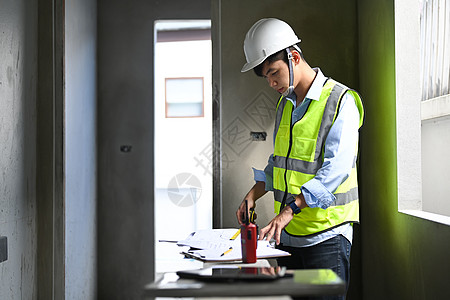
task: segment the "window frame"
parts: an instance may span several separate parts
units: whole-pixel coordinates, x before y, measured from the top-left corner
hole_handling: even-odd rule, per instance
[[[205,88],[204,77],[166,77],[165,80],[165,117],[170,119],[173,118],[202,118],[205,116],[204,105],[205,107],[204,101],[205,103]],[[169,115],[169,103],[174,103],[169,101],[168,102],[167,91],[167,82],[170,80],[190,80],[192,79],[201,80],[201,87],[202,93],[201,97],[201,114],[197,115],[193,115],[173,116]],[[186,102],[189,103],[200,103],[200,102]]]

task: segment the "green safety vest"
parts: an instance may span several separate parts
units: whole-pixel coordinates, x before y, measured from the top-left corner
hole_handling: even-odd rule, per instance
[[[360,114],[359,128],[362,126],[364,113],[361,99],[358,93],[329,78],[323,86],[319,101],[311,101],[303,117],[294,124],[291,124],[293,106],[292,102],[283,97],[278,101],[274,136],[275,134],[273,181],[275,204],[275,213],[279,213],[289,200],[301,193],[301,186],[314,177],[323,164],[324,150],[325,141],[338,113],[340,101],[345,93],[349,92],[354,96],[356,105]],[[358,145],[355,145],[355,157],[350,176],[333,192],[336,200],[328,209],[305,207],[300,213],[295,215],[285,229],[288,234],[298,236],[303,236],[321,232],[345,223],[354,222],[359,222],[358,189],[356,163]]]

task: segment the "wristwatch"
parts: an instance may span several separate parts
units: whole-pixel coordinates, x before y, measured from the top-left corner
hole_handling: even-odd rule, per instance
[[[295,201],[292,201],[289,205],[293,211],[294,214],[297,214],[301,212],[301,209],[296,205]]]

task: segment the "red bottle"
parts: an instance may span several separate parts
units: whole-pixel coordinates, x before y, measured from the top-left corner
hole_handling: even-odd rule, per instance
[[[249,218],[248,211],[248,207],[247,200],[245,200],[245,213],[246,211],[245,219],[245,223],[241,227],[241,243],[242,259],[244,263],[255,263],[257,260],[256,252],[257,246],[257,226],[253,222],[255,215],[253,211],[251,216],[253,217]]]
[[[248,223],[250,224],[245,224],[241,226],[241,241],[242,259],[244,263],[255,263],[257,260],[256,252],[257,246],[257,226],[252,223]]]

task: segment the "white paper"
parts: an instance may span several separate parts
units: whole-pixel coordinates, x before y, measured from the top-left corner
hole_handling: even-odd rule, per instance
[[[230,238],[235,235],[238,229],[213,229],[211,230],[203,230],[194,232],[184,240],[178,242],[178,246],[187,246],[191,247],[191,250],[182,252],[182,254],[205,261],[242,261],[241,242],[241,238],[239,234],[235,239],[231,240]],[[257,258],[267,258],[285,256],[289,256],[289,253],[281,250],[276,249],[270,245],[269,241],[263,240],[257,240]],[[232,250],[224,254],[228,249],[232,248]]]

